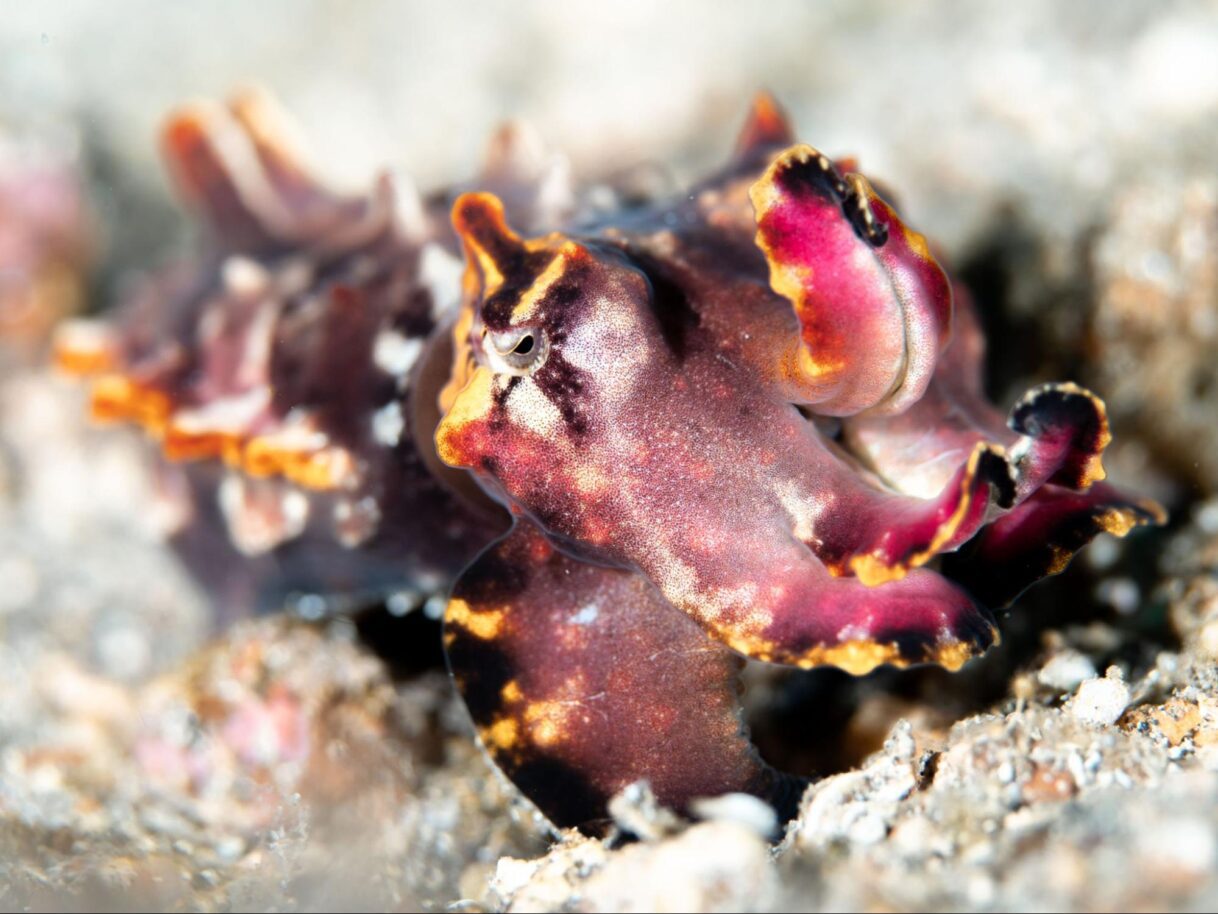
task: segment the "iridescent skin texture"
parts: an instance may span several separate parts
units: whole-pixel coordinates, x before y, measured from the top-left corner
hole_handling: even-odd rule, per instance
[[[758,99],[724,168],[683,193],[648,197],[629,179],[579,190],[519,127],[500,132],[483,175],[469,186],[424,197],[386,175],[367,198],[336,195],[309,173],[266,97],[246,94],[227,106],[196,105],[173,116],[164,137],[172,174],[212,236],[203,262],[157,276],[110,327],[68,327],[58,349],[63,366],[94,375],[93,413],[138,423],[161,445],[163,486],[176,507],[175,543],[224,607],[274,605],[295,592],[354,602],[378,595],[411,600],[448,593],[444,642],[453,676],[488,754],[555,825],[596,828],[614,791],[644,777],[670,807],[733,790],[756,794],[789,816],[802,783],[760,760],[740,719],[736,681],[743,658],[802,667],[830,664],[860,675],[880,665],[935,663],[955,670],[997,640],[993,614],[1040,577],[1060,571],[1092,536],[1162,521],[1161,509],[1101,482],[1109,432],[1102,402],[1073,383],[1040,386],[1003,415],[982,394],[984,343],[969,295],[947,277],[926,243],[853,167],[797,143],[772,100]]]

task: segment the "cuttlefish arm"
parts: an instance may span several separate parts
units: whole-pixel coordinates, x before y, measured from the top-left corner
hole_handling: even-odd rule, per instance
[[[1044,384],[1028,392],[1005,416],[985,398],[981,383],[985,344],[971,298],[961,286],[952,286],[921,235],[911,230],[859,174],[848,174],[812,147],[796,146],[777,157],[751,190],[757,223],[757,243],[767,258],[772,289],[791,301],[800,325],[800,344],[775,361],[793,399],[819,414],[842,416],[842,441],[849,451],[893,489],[919,498],[933,498],[986,452],[994,478],[1009,477],[1009,489],[976,525],[967,525],[951,538],[939,537],[937,552],[957,549],[983,522],[1020,508],[1044,486],[1083,492],[1106,477],[1101,457],[1111,437],[1104,403],[1088,390],[1071,383]],[[1107,525],[1118,532],[1162,520],[1162,510],[1109,487],[1094,499],[1065,499],[1047,492],[1029,512],[1040,514],[1054,501],[1054,512],[1079,511],[1077,517],[1054,528],[1073,532],[1050,544],[1056,556],[1071,555],[1091,538],[1076,532],[1097,527],[1087,519],[1117,510],[1132,522]],[[899,574],[903,566],[892,549],[878,549],[855,559],[854,572],[873,584]],[[992,465],[998,457],[1008,465],[1005,475]],[[1016,540],[1008,539],[1003,552],[1011,550]]]
[[[436,438],[438,455],[450,465],[471,468],[491,491],[575,554],[644,573],[667,601],[700,622],[712,636],[748,657],[803,666],[830,663],[861,673],[881,664],[937,662],[956,667],[994,641],[993,621],[959,589],[919,564],[973,536],[996,493],[1004,499],[1006,463],[982,448],[932,499],[909,498],[878,483],[848,459],[800,412],[694,326],[677,349],[661,327],[648,277],[618,253],[562,236],[524,241],[507,228],[495,199],[475,194],[458,201],[453,218],[467,247],[473,308],[462,344],[470,351]]]
[[[924,396],[899,416],[854,416],[842,421],[842,439],[847,449],[895,489],[921,497],[937,491],[978,446],[1003,453],[1013,485],[1012,499],[984,532],[980,546],[967,552],[973,570],[958,576],[970,582],[970,589],[992,605],[1003,605],[1040,577],[1062,570],[1073,555],[1101,531],[1123,536],[1138,526],[1164,523],[1165,515],[1160,506],[1102,482],[1107,477],[1102,458],[1111,437],[1105,406],[1095,394],[1073,383],[1045,383],[1027,392],[1005,416],[984,394],[982,379],[985,344],[974,302],[966,289],[956,287],[955,333]]]
[[[1165,523],[1164,510],[1152,501],[1131,496],[1116,487],[1100,481],[1083,492],[1052,484],[1044,485],[1013,511],[997,519],[956,555],[948,556],[944,563],[944,573],[967,588],[975,597],[994,607],[1007,606],[1027,588],[1047,576],[1063,572],[1076,552],[1102,532],[1122,537],[1138,526]]]

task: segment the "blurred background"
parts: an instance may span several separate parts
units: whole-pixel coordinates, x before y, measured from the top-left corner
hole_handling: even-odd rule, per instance
[[[1218,39],[1212,3],[1059,4],[1038,0],[1007,9],[991,4],[864,2],[773,2],[761,16],[732,2],[599,3],[525,0],[507,9],[484,3],[295,2],[175,4],[128,0],[111,8],[88,3],[11,4],[0,23],[0,116],[10,128],[76,138],[128,178],[163,188],[153,140],[165,111],[187,99],[222,96],[237,86],[259,82],[275,91],[305,126],[320,166],[345,183],[358,185],[386,163],[406,169],[426,187],[472,174],[491,128],[507,117],[526,118],[584,174],[649,158],[695,169],[720,160],[754,91],[768,87],[787,105],[808,141],[833,152],[851,151],[900,190],[926,230],[954,250],[1016,197],[1030,216],[1064,233],[1094,216],[1097,202],[1133,175],[1212,162],[1213,115],[1218,103]],[[113,212],[102,211],[111,233],[125,228]]]
[[[129,437],[88,429],[79,392],[45,370],[46,343],[58,318],[111,308],[135,275],[191,248],[195,230],[172,202],[157,153],[157,126],[172,106],[255,83],[271,89],[299,119],[317,167],[341,185],[363,189],[385,165],[408,171],[424,189],[471,178],[498,123],[523,117],[587,179],[653,160],[686,182],[725,158],[754,91],[769,88],[789,110],[800,137],[833,155],[857,154],[863,171],[896,189],[909,222],[929,236],[979,299],[991,337],[990,392],[1004,406],[1035,381],[1075,378],[1108,401],[1116,440],[1105,461],[1112,477],[1169,505],[1172,527],[1124,545],[1102,540],[1061,579],[1035,592],[1008,623],[1005,650],[963,678],[883,675],[859,682],[828,674],[798,684],[758,681],[754,722],[763,743],[829,773],[860,763],[902,715],[941,735],[958,716],[1036,694],[1051,680],[1070,688],[1113,665],[1143,698],[1188,693],[1202,723],[1218,719],[1202,670],[1218,641],[1218,221],[1218,2],[1053,3],[744,2],[322,2],[86,2],[7,3],[0,17],[0,907],[65,903],[317,907],[354,897],[369,907],[439,907],[460,897],[510,904],[512,884],[486,895],[500,854],[539,855],[546,842],[478,758],[432,655],[405,672],[383,667],[346,623],[298,629],[276,619],[249,624],[207,648],[212,626],[200,596],[160,545],[138,446]],[[977,827],[992,895],[940,894],[876,880],[866,894],[849,874],[896,872],[910,860],[884,843],[853,856],[836,877],[801,869],[807,905],[1030,905],[1098,906],[1135,897],[1129,858],[1140,846],[1117,802],[1098,801],[1047,833],[1039,858]],[[1183,868],[1147,896],[1153,904],[1213,899],[1218,839],[1211,787],[1164,804],[1147,792],[1141,815],[1183,816]],[[1111,856],[1079,861],[1076,882],[1045,876],[1085,834],[1110,843]],[[813,710],[829,718],[807,745],[779,745]],[[1172,764],[1198,764],[1202,730],[1188,732],[1189,752],[1165,736]],[[1056,660],[1079,679],[1036,678]],[[792,903],[769,882],[757,905]],[[348,867],[341,891],[317,873]],[[1025,882],[1002,881],[1009,867],[1024,867]]]

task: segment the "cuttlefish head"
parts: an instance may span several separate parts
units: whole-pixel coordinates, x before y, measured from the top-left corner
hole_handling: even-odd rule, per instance
[[[491,194],[473,193],[457,199],[452,217],[466,253],[465,306],[455,329],[456,357],[452,377],[441,395],[442,420],[436,432],[437,452],[446,463],[498,478],[503,485],[511,475],[523,487],[558,484],[558,469],[583,463],[577,457],[601,446],[640,404],[639,389],[658,373],[666,356],[649,302],[651,291],[647,278],[618,252],[601,243],[556,234],[524,240],[506,225],[501,202]]]

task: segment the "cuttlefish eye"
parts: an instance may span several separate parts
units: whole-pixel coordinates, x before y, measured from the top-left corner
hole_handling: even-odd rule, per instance
[[[499,332],[487,332],[485,349],[490,367],[497,373],[521,376],[531,374],[543,364],[548,351],[548,342],[544,331],[539,328],[522,328]]]

